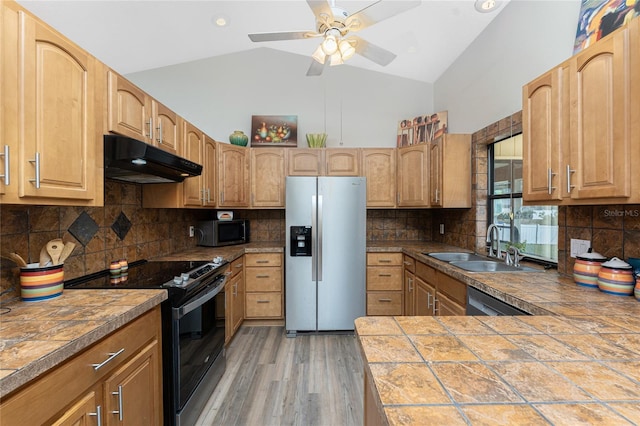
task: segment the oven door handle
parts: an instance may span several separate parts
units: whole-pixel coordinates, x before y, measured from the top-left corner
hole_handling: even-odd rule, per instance
[[[172,317],[176,320],[179,320],[187,314],[191,312],[204,304],[209,301],[217,295],[222,289],[226,281],[226,275],[224,275],[217,285],[207,290],[195,299],[186,304],[176,308],[172,308],[173,313]]]

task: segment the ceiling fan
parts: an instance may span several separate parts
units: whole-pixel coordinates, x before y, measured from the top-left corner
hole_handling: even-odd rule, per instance
[[[248,34],[249,38],[254,42],[261,42],[302,39],[322,37],[322,42],[312,55],[313,59],[306,76],[320,76],[328,62],[331,66],[341,64],[356,53],[382,66],[386,66],[396,58],[395,54],[352,34],[383,20],[420,5],[421,1],[411,1],[379,0],[364,8],[352,14],[335,5],[335,0],[331,0],[331,4],[326,0],[306,0],[316,18],[316,31],[295,31]]]

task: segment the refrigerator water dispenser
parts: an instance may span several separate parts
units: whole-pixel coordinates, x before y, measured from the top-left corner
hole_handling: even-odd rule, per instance
[[[309,226],[290,226],[290,256],[294,257],[299,256],[312,256],[312,247],[311,232],[312,228]]]

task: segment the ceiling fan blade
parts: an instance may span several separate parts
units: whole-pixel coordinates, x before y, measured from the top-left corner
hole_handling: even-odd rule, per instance
[[[392,62],[396,58],[396,54],[393,53],[376,45],[372,44],[361,38],[356,36],[350,36],[349,38],[356,41],[355,51],[358,54],[382,66],[385,66]]]
[[[288,40],[305,39],[320,36],[317,33],[309,31],[291,31],[287,32],[281,32],[259,33],[254,33],[248,35],[252,42],[257,42],[280,41],[284,40]]]
[[[328,23],[333,22],[334,19],[332,10],[330,5],[327,0],[307,0],[307,3],[313,12],[317,20],[324,23]]]
[[[422,3],[420,0],[412,1],[378,0],[378,1],[350,15],[345,21],[345,25],[352,31],[358,31],[363,29],[376,23],[418,6]]]
[[[325,67],[327,63],[327,61],[326,60],[324,64],[322,64],[313,59],[312,60],[312,61],[306,75],[309,76],[319,76],[322,74]]]

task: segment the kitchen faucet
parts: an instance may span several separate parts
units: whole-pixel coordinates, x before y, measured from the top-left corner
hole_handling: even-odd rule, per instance
[[[488,251],[488,257],[495,257],[501,260],[502,256],[500,246],[500,242],[499,229],[497,225],[492,223],[487,229],[487,235],[486,239]],[[494,252],[494,242],[496,243],[496,248]]]
[[[508,265],[512,265],[516,267],[520,266],[519,262],[520,258],[520,252],[518,248],[512,245],[510,246],[509,246],[505,252],[505,263]],[[513,254],[513,258],[511,257]]]

